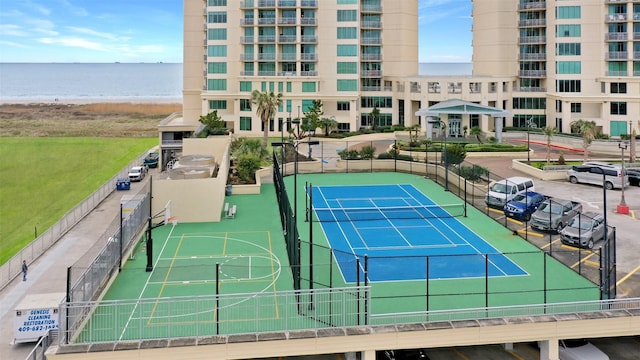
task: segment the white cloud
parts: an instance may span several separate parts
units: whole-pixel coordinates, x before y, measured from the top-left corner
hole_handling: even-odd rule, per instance
[[[24,48],[28,48],[29,47],[21,43],[19,43],[8,41],[1,41],[0,39],[0,45],[12,47]]]
[[[45,35],[54,36],[58,34],[58,32],[54,30],[56,25],[51,21],[43,19],[37,19],[33,18],[32,19],[28,19],[24,22],[30,25],[30,31]]]
[[[17,36],[21,37],[29,35],[28,34],[28,32],[24,30],[21,26],[13,24],[0,24],[0,35],[11,36]]]
[[[79,16],[88,16],[88,11],[84,8],[73,5],[70,1],[66,0],[61,0],[60,2],[63,8],[64,6],[65,10],[70,12],[74,15]]]
[[[25,5],[32,10],[46,16],[50,15],[51,11],[50,9],[40,4],[36,3],[32,1],[25,1],[24,4]]]
[[[103,44],[76,37],[58,37],[56,38],[41,38],[37,40],[43,44],[56,45],[60,45],[70,47],[77,47],[91,50],[102,51],[109,51]]]
[[[80,27],[68,26],[67,29],[82,34],[89,35],[106,39],[116,41],[122,41],[122,38],[116,35],[110,33],[100,32],[96,31],[92,29]]]

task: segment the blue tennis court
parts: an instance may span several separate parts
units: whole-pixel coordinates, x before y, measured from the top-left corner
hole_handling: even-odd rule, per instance
[[[528,275],[525,271],[462,223],[456,218],[465,214],[464,203],[438,205],[411,184],[394,184],[390,185],[325,186],[313,186],[311,195],[313,211],[312,219],[321,223],[322,229],[332,248],[345,281],[354,283],[362,273],[363,259],[367,257],[367,273],[370,281],[387,281],[431,279],[471,278]]]

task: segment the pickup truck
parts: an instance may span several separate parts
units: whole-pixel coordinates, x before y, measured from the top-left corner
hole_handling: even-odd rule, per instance
[[[543,230],[559,231],[578,213],[582,211],[582,206],[579,202],[555,198],[546,199],[531,216],[531,225],[534,229]]]

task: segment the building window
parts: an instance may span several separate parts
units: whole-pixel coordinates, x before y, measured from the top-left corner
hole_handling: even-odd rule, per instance
[[[627,84],[625,83],[619,83],[615,82],[610,84],[611,93],[617,93],[626,94],[627,92]]]
[[[339,45],[341,44],[337,45],[337,56],[341,57],[342,56],[357,56],[358,50],[357,45]]]
[[[240,81],[240,91],[243,92],[251,92],[252,90],[252,82],[248,81]]]
[[[223,90],[227,90],[227,80],[225,79],[208,79],[207,82],[207,89],[210,90],[219,90],[217,91]]]
[[[337,10],[337,21],[340,22],[344,22],[357,21],[357,10]]]
[[[361,107],[366,108],[392,108],[392,98],[390,97],[373,97],[365,96],[361,98]]]
[[[249,99],[240,99],[240,111],[251,111],[251,100]]]
[[[251,122],[252,118],[250,117],[242,117],[242,116],[239,118],[240,122],[240,130],[246,130],[250,131],[251,129]]]
[[[220,12],[208,12],[208,23],[226,23],[227,21],[227,13],[222,11]]]
[[[357,91],[357,80],[353,79],[354,80],[344,80],[338,79],[337,82],[337,91]]]
[[[556,25],[556,37],[562,38],[563,37],[580,37],[581,35],[581,26],[579,25]]]
[[[226,110],[227,108],[227,101],[223,100],[209,100],[208,104],[210,110]]]
[[[208,34],[207,36],[208,40],[227,40],[227,31],[226,27],[221,29],[208,29]]]
[[[357,39],[357,28],[355,27],[338,27],[337,30],[337,39]]]
[[[219,6],[227,6],[227,0],[208,0],[208,4],[207,5],[212,7]]]
[[[581,92],[581,81],[579,80],[556,80],[556,91],[559,92],[571,92],[569,93]]]
[[[581,72],[581,62],[579,61],[560,61],[556,62],[556,73],[559,74],[580,74]]]
[[[612,121],[614,120],[610,121],[610,135],[613,136],[618,136],[628,134],[627,127],[627,122],[625,121]]]
[[[581,17],[581,10],[580,6],[558,6],[556,9],[556,19],[580,19]]]
[[[555,102],[556,108],[556,112],[561,113],[563,111],[562,100],[556,100]]]
[[[302,82],[302,92],[316,92],[316,82]]]
[[[581,55],[581,44],[579,43],[557,43],[556,46],[556,55],[561,56],[574,56]]]
[[[207,48],[207,55],[211,57],[226,57],[227,55],[227,49],[226,45],[209,45]]]
[[[226,74],[227,72],[227,63],[225,62],[210,62],[207,64],[208,68],[208,73],[211,74]]]
[[[581,103],[571,103],[571,113],[581,113]]]
[[[337,73],[340,74],[357,74],[357,62],[337,62]]]
[[[337,104],[337,110],[340,111],[349,111],[350,109],[350,102],[348,101],[338,101]]]
[[[627,115],[627,103],[625,102],[611,102],[610,105],[610,114],[613,115]]]
[[[513,98],[513,109],[546,109],[546,98]]]

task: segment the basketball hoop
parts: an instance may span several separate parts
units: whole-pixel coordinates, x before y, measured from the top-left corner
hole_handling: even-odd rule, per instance
[[[174,226],[176,226],[178,222],[178,221],[177,217],[173,216],[174,217],[168,217],[167,219],[167,223],[171,223]]]

